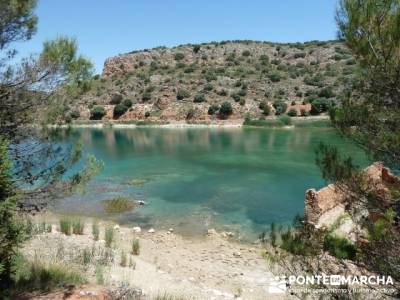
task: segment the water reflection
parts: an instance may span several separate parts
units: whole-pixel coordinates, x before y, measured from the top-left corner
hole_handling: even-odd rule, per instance
[[[134,212],[115,217],[122,222],[142,223],[146,225],[171,223],[175,226],[193,226],[192,231],[199,232],[197,225],[204,228],[214,222],[213,226],[227,224],[238,226],[245,231],[258,232],[273,222],[290,222],[294,215],[303,211],[304,195],[305,190],[311,187],[322,187],[324,183],[314,163],[314,150],[320,141],[336,145],[347,153],[351,153],[361,165],[367,163],[360,149],[339,138],[330,128],[311,128],[287,130],[279,129],[180,129],[138,128],[136,129],[81,129],[76,131],[73,136],[82,140],[86,151],[94,154],[105,162],[105,170],[95,180],[88,196],[67,199],[59,208],[70,211],[83,204],[87,213],[98,212],[99,201],[120,194],[131,197],[144,199],[151,204]],[[144,185],[131,186],[122,183],[135,178],[148,179]],[[113,185],[118,191],[113,190],[109,192],[98,187],[102,185]]]

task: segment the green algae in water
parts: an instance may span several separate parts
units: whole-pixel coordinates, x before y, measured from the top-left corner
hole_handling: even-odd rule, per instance
[[[125,184],[130,185],[140,185],[144,184],[149,180],[145,179],[135,178],[136,179],[131,179],[124,182]]]
[[[135,201],[124,197],[115,197],[117,198],[103,200],[104,207],[104,211],[107,213],[111,214],[122,213],[130,211],[134,209],[135,205]]]

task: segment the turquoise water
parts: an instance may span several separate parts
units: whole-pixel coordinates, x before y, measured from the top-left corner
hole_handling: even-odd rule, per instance
[[[325,185],[319,170],[316,166],[314,150],[320,141],[337,146],[346,153],[352,155],[361,167],[367,164],[366,158],[360,149],[340,137],[330,128],[267,129],[263,128],[224,129],[208,128],[177,129],[157,128],[113,129],[75,129],[73,136],[82,140],[86,153],[92,153],[106,164],[103,172],[93,179],[86,194],[73,196],[59,203],[56,207],[56,211],[112,218],[120,223],[137,224],[144,227],[167,228],[171,227],[183,234],[203,234],[207,227],[234,231],[242,237],[253,236],[269,227],[270,222],[289,224],[295,215],[303,212],[305,191],[310,188],[319,188]],[[105,215],[100,201],[119,195],[124,195],[146,201],[147,205],[139,207],[132,212],[115,215]],[[139,185],[130,185],[125,183],[133,179],[145,179],[146,183]]]

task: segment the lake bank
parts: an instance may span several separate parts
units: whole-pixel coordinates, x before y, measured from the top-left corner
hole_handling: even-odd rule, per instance
[[[96,283],[97,278],[95,265],[100,261],[98,256],[108,249],[104,240],[105,228],[112,228],[114,232],[114,241],[110,249],[112,259],[102,265],[102,276],[105,285],[116,286],[127,282],[136,288],[140,288],[149,296],[165,293],[187,297],[187,299],[232,299],[236,297],[255,300],[267,299],[288,299],[280,297],[272,298],[268,291],[268,285],[274,276],[262,255],[263,248],[259,245],[244,244],[235,242],[234,238],[211,230],[200,238],[185,238],[175,233],[172,229],[168,231],[154,230],[144,230],[138,231],[137,227],[118,226],[114,223],[88,218],[81,218],[85,224],[83,234],[76,234],[66,235],[60,232],[59,220],[66,217],[48,212],[35,216],[34,222],[39,224],[45,222],[51,226],[51,232],[41,233],[33,237],[23,248],[23,253],[30,260],[37,259],[62,265],[71,270],[76,270],[86,277],[90,284]],[[131,244],[133,239],[138,239],[140,243],[139,255],[131,255]],[[86,264],[80,263],[80,255],[86,250],[94,254],[88,259]],[[96,242],[91,231],[93,222],[99,226],[99,238]],[[128,257],[126,265],[121,261],[124,252]]]
[[[253,127],[281,127],[289,125],[279,121],[279,118],[273,118],[269,117],[261,120],[255,119],[247,124],[245,119],[226,120],[206,121],[178,121],[174,120],[162,121],[142,120],[134,121],[126,121],[114,120],[105,122],[101,121],[76,121],[70,124],[57,125],[57,127],[66,128],[70,127],[75,128],[132,128],[143,127],[166,128],[230,128]],[[298,127],[304,127],[316,125],[317,127],[324,125],[328,126],[330,123],[329,116],[323,115],[319,116],[314,116],[290,118],[293,126]]]

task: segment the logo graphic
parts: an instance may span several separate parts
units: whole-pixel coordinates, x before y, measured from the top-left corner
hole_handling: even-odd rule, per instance
[[[277,276],[271,279],[269,283],[268,290],[269,293],[276,294],[282,294],[286,292],[286,282],[287,284],[286,276],[282,275],[284,276]]]

